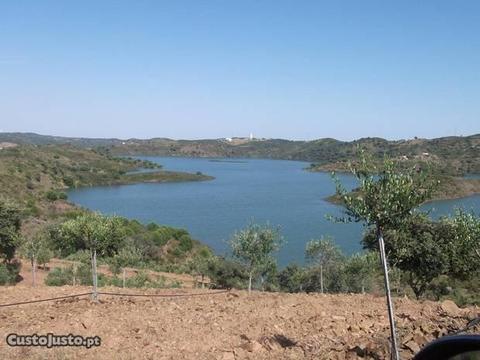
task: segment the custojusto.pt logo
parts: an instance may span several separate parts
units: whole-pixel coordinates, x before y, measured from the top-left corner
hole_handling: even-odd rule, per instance
[[[97,347],[101,345],[101,338],[98,336],[83,336],[70,334],[66,335],[56,335],[52,333],[48,333],[44,335],[33,334],[29,335],[21,335],[14,333],[6,335],[6,341],[7,345],[14,347],[18,346],[23,347],[37,346],[50,348],[55,347],[84,347],[88,349],[93,347]]]

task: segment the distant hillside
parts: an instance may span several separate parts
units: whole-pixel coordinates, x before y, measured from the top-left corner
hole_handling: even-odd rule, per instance
[[[70,187],[135,183],[140,182],[161,182],[206,180],[211,178],[201,174],[192,174],[180,172],[159,171],[129,174],[130,171],[140,168],[161,168],[152,162],[131,159],[114,157],[93,149],[80,148],[67,144],[65,145],[22,145],[0,149],[0,198],[5,197],[16,201],[28,210],[32,215],[37,216],[54,206],[63,206],[61,201],[65,196],[63,190]]]
[[[348,161],[354,159],[358,147],[364,148],[379,158],[385,154],[401,160],[427,161],[443,174],[450,175],[463,175],[469,173],[480,173],[480,134],[462,137],[446,137],[434,139],[417,139],[390,141],[379,138],[365,138],[348,142],[328,138],[311,141],[293,141],[278,139],[257,140],[237,142],[230,142],[222,139],[204,140],[174,140],[162,138],[155,138],[146,140],[138,139],[101,139],[71,138],[39,135],[30,133],[0,133],[0,142],[6,142],[24,144],[62,144],[67,143],[76,146],[97,148],[103,152],[118,155],[148,155],[202,157],[243,157],[300,160],[315,163],[314,170],[342,170]]]

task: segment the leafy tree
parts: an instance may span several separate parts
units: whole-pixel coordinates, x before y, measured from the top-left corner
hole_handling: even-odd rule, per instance
[[[18,208],[10,202],[6,201],[0,199],[0,258],[5,263],[11,262],[14,257],[16,248],[19,241],[19,233],[21,222],[21,214]]]
[[[451,255],[451,260],[453,261],[452,270],[455,276],[462,278],[470,277],[478,273],[480,258],[480,218],[472,212],[468,212],[458,209],[452,218],[445,218],[441,220],[452,227],[450,236],[451,242],[455,245],[451,249],[455,251]]]
[[[427,289],[428,285],[436,278],[441,275],[448,275],[451,271],[452,252],[455,252],[455,244],[450,241],[451,228],[443,222],[436,222],[429,220],[424,214],[418,214],[411,217],[398,229],[387,229],[384,234],[386,251],[390,260],[396,267],[404,272],[404,278],[413,291],[416,297],[420,298]],[[364,237],[364,245],[369,249],[376,249],[376,235],[373,230]]]
[[[110,270],[116,275],[120,273],[120,270],[123,270],[123,287],[125,287],[126,279],[126,267],[131,266],[138,266],[139,262],[141,261],[143,257],[139,249],[132,245],[130,245],[119,250],[110,260]]]
[[[189,264],[190,269],[193,274],[201,276],[201,287],[204,288],[205,282],[205,276],[209,274],[210,263],[215,260],[213,255],[208,248],[204,247],[196,254]]]
[[[383,267],[391,333],[392,348],[395,359],[399,358],[396,340],[396,334],[388,273],[388,264],[385,251],[383,232],[388,229],[395,229],[401,227],[405,220],[411,216],[414,209],[431,197],[435,184],[428,176],[426,172],[417,167],[407,168],[400,168],[398,164],[385,157],[382,166],[378,167],[372,159],[361,152],[359,163],[351,165],[351,171],[359,183],[359,188],[353,193],[348,192],[334,175],[334,180],[336,184],[336,194],[341,200],[344,207],[345,217],[338,220],[347,221],[364,222],[366,226],[375,228],[378,243]]]
[[[311,240],[306,246],[306,257],[309,262],[319,267],[320,273],[320,289],[321,293],[324,293],[324,271],[331,267],[335,263],[341,260],[343,256],[341,250],[336,246],[331,238],[327,237],[317,240]]]
[[[377,254],[373,252],[367,252],[360,254],[354,254],[347,259],[344,266],[346,284],[348,291],[358,293],[364,293],[372,288],[375,275],[379,269],[378,264],[379,263]]]
[[[86,213],[72,220],[69,220],[62,224],[61,230],[62,236],[75,242],[81,243],[82,247],[90,251],[91,257],[94,291],[93,297],[96,301],[96,291],[98,282],[97,275],[97,254],[104,256],[112,256],[122,247],[125,236],[120,218],[114,217],[105,217],[98,213]]]
[[[215,288],[228,288],[226,289],[234,288],[243,289],[249,277],[248,276],[246,267],[242,264],[236,261],[226,259],[219,257],[215,257],[210,261],[208,263],[208,274]]]
[[[301,292],[305,290],[304,286],[306,279],[306,273],[304,269],[296,264],[289,264],[277,275],[279,286],[282,291],[286,291],[292,293]]]
[[[50,260],[53,255],[49,247],[48,238],[47,234],[43,231],[39,231],[35,237],[31,237],[24,239],[20,249],[23,256],[29,259],[31,264],[32,270],[32,283],[34,287],[36,284],[36,270],[38,264],[46,264]]]
[[[269,264],[273,261],[272,252],[279,250],[281,239],[278,230],[273,228],[268,225],[263,226],[255,224],[252,224],[244,229],[234,234],[230,242],[232,250],[233,256],[246,266],[249,278],[248,287],[248,291],[251,292],[253,278],[257,276]]]

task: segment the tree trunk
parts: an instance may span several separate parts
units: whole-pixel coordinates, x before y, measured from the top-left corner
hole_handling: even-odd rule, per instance
[[[252,277],[253,275],[251,271],[249,274],[249,279],[248,290],[249,294],[251,293],[252,281]]]
[[[391,345],[391,358],[395,360],[400,360],[399,356],[397,344],[396,333],[395,321],[394,316],[394,310],[392,301],[391,296],[390,285],[388,273],[388,267],[383,236],[381,228],[377,227],[377,237],[380,251],[381,259],[384,275],[385,288],[387,300],[387,305],[390,325]]]
[[[31,262],[32,264],[32,284],[34,288],[36,285],[36,268],[37,266],[35,257],[33,257]]]
[[[204,284],[205,286],[204,279],[204,273],[203,275],[202,273],[201,278],[202,285],[201,286],[203,290],[204,288]]]
[[[126,270],[127,269],[123,268],[123,273],[122,278],[123,288],[125,288],[126,280]]]
[[[323,265],[320,265],[320,280],[321,292],[323,295],[324,291],[324,287],[323,272]]]
[[[73,268],[73,282],[72,280],[73,286],[76,286],[76,279],[77,267],[76,263],[74,263]]]
[[[97,272],[96,253],[96,249],[93,250],[92,261],[92,268],[93,286],[93,290],[92,299],[95,301],[97,301],[98,297],[97,288]]]

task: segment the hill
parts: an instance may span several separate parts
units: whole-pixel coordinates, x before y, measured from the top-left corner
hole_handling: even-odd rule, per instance
[[[370,295],[344,295],[290,294],[254,292],[250,295],[244,291],[217,293],[207,290],[180,289],[174,290],[138,290],[106,288],[108,292],[155,294],[197,294],[197,296],[171,297],[114,297],[101,294],[99,303],[91,302],[87,297],[3,308],[1,314],[0,331],[3,337],[10,333],[29,334],[69,334],[101,337],[101,346],[88,349],[80,347],[46,349],[38,347],[9,347],[2,341],[0,348],[3,359],[58,359],[73,358],[96,359],[209,359],[232,360],[255,359],[384,359],[388,350],[388,323],[384,298]],[[395,301],[402,359],[408,359],[426,343],[449,332],[462,328],[479,313],[477,308],[458,309],[452,302],[420,302],[398,297]],[[69,286],[57,288],[20,286],[3,288],[0,297],[0,304],[29,299],[39,299],[88,292],[90,288]]]
[[[32,215],[37,216],[59,207],[69,206],[62,201],[66,198],[65,190],[71,187],[124,184],[140,182],[161,182],[211,180],[207,175],[177,172],[163,171],[160,166],[151,162],[111,156],[93,149],[81,148],[67,144],[62,145],[24,145],[7,147],[0,150],[0,197],[5,197],[16,201]],[[154,169],[150,172],[138,173],[130,173],[135,170],[144,168]]]
[[[391,141],[379,138],[364,138],[352,141],[341,141],[329,138],[310,141],[294,141],[279,139],[255,139],[251,141],[230,142],[224,139],[200,140],[175,140],[163,138],[143,139],[96,139],[47,136],[29,133],[0,133],[0,142],[6,142],[22,144],[69,144],[80,147],[98,148],[105,152],[117,155],[148,155],[171,156],[204,157],[243,157],[300,160],[314,163],[313,170],[343,169],[346,162],[355,158],[357,147],[363,147],[379,158],[385,154],[395,158],[419,161],[427,161],[432,164],[443,174],[456,176],[471,173],[480,173],[480,134],[462,137],[445,137],[433,139],[416,139]]]

